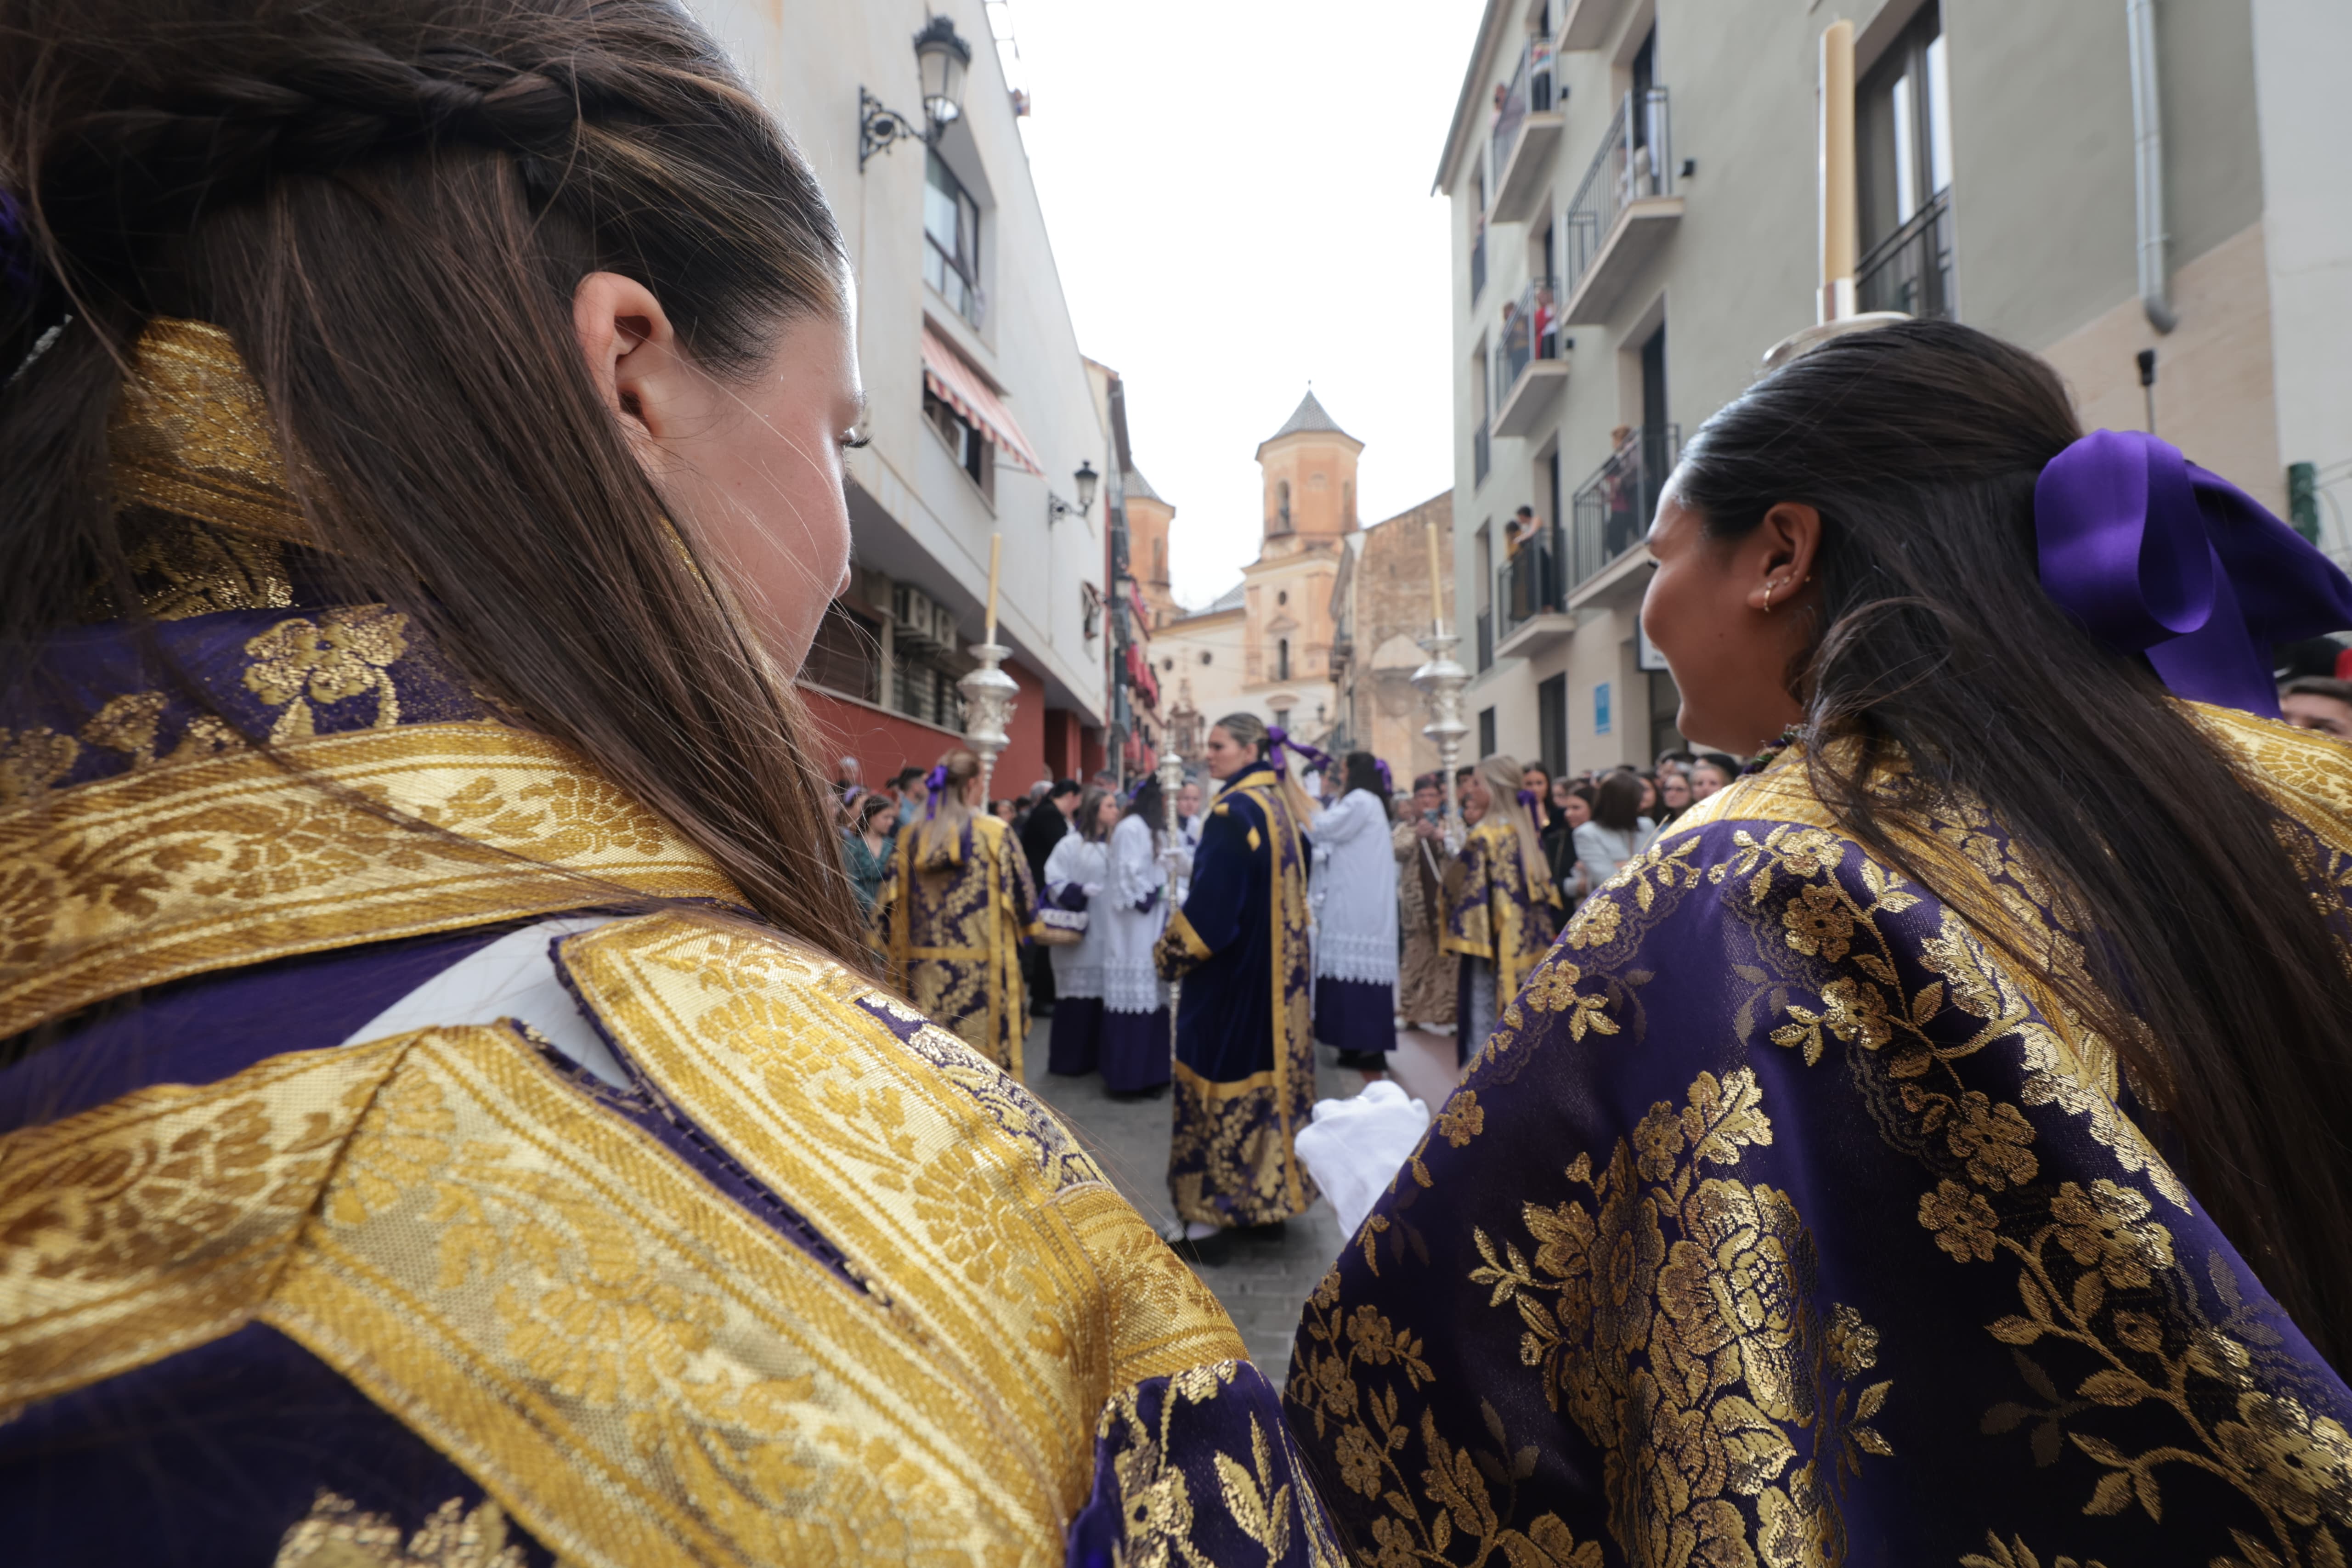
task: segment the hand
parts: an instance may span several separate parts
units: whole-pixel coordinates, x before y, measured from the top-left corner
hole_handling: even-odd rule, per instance
[[[1443,828],[1441,824],[1423,819],[1414,822],[1413,830],[1417,837],[1424,840],[1436,840],[1443,837]]]

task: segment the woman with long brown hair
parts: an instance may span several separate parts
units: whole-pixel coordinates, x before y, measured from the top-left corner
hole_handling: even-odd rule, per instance
[[[2352,1530],[2352,1394],[2336,1369],[2352,1350],[2352,748],[2277,723],[2271,645],[2352,626],[2352,581],[2245,494],[2146,434],[2080,431],[2059,377],[2036,357],[1955,323],[1907,321],[1833,339],[1776,370],[1706,423],[1658,503],[1643,626],[1682,693],[1678,728],[1701,745],[1761,756],[1592,894],[1517,997],[1415,1160],[1313,1300],[1294,1358],[1292,1412],[1344,1530],[1402,1560],[1790,1563],[2336,1563]]]
[[[930,795],[922,818],[902,833],[896,876],[887,887],[877,921],[885,934],[892,983],[916,1005],[1018,1079],[1023,1075],[1022,1047],[1030,1025],[1020,963],[1023,942],[1034,926],[1037,898],[1029,866],[1009,823],[982,810],[980,767],[976,754],[960,747],[947,753],[925,781]]]
[[[1442,949],[1459,957],[1456,1010],[1457,1062],[1467,1061],[1485,1043],[1511,998],[1558,933],[1561,899],[1538,826],[1538,799],[1522,783],[1525,773],[1516,760],[1499,753],[1484,758],[1463,784],[1465,814],[1475,817],[1446,876],[1446,930]]]
[[[22,1563],[656,1564],[1197,1555],[1244,1531],[1307,1559],[1324,1536],[1264,1384],[1225,1317],[1017,1081],[866,978],[860,921],[790,679],[848,562],[840,452],[861,413],[842,237],[805,165],[699,28],[656,0],[0,0],[0,1541]]]

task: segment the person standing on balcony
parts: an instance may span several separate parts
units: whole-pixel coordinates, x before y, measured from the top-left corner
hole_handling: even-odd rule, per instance
[[[1433,772],[1416,777],[1408,812],[1391,831],[1391,852],[1397,863],[1400,939],[1398,1014],[1403,1023],[1450,1029],[1454,1022],[1456,962],[1440,949],[1444,928],[1443,775]]]
[[[1534,795],[1524,786],[1524,772],[1515,759],[1497,753],[1481,760],[1464,787],[1465,814],[1474,807],[1478,816],[1448,876],[1447,927],[1443,947],[1461,958],[1456,1005],[1457,1062],[1466,1062],[1492,1034],[1498,1017],[1557,933],[1561,900],[1542,846]]]
[[[1548,281],[1537,286],[1532,313],[1532,325],[1534,340],[1533,355],[1538,358],[1553,359],[1559,357],[1556,335],[1559,323],[1552,288]]]
[[[1606,513],[1604,527],[1604,559],[1612,560],[1630,549],[1643,528],[1640,507],[1640,459],[1633,426],[1620,425],[1611,434],[1612,451],[1601,478]]]
[[[1183,981],[1177,1027],[1170,1186],[1183,1240],[1199,1243],[1229,1229],[1270,1227],[1305,1211],[1320,1193],[1295,1153],[1294,1135],[1310,1119],[1316,1070],[1310,1013],[1311,963],[1307,878],[1312,847],[1303,826],[1311,804],[1288,778],[1268,727],[1255,715],[1236,712],[1212,726],[1204,747],[1209,771],[1223,786],[1209,814],[1185,905],[1173,914],[1154,952],[1161,977]],[[1222,1247],[1200,1248],[1203,1260],[1218,1260]]]

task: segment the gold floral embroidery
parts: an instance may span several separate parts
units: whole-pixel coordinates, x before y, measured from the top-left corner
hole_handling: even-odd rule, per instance
[[[158,727],[168,700],[161,691],[151,690],[121,694],[109,700],[81,729],[79,735],[84,742],[127,754],[134,768],[149,765],[155,760]]]
[[[268,705],[284,708],[269,735],[273,745],[310,737],[315,732],[312,703],[334,703],[374,691],[379,699],[374,728],[390,729],[400,721],[399,698],[388,668],[407,652],[406,616],[377,605],[329,608],[315,621],[300,616],[282,621],[247,641],[245,651],[253,661],[244,677],[246,686]]]
[[[1453,1147],[1465,1147],[1484,1129],[1484,1112],[1475,1089],[1463,1089],[1450,1097],[1437,1121],[1437,1130]]]
[[[2026,1546],[2021,1537],[2013,1537],[2004,1543],[1996,1533],[1988,1531],[1988,1552],[1984,1553],[1965,1553],[1958,1559],[1961,1568],[2042,1568],[2041,1559]],[[2052,1560],[2051,1568],[2105,1568],[2097,1559],[2081,1561],[2070,1556],[2060,1556]]]
[[[129,552],[127,562],[146,613],[156,620],[174,620],[226,610],[289,608],[295,599],[282,542],[216,528],[183,516],[162,519]],[[110,602],[91,605],[90,620],[113,619],[121,612]]]
[[[1656,1103],[1597,1177],[1590,1156],[1580,1155],[1566,1175],[1591,1197],[1522,1210],[1532,1256],[1515,1241],[1472,1233],[1483,1262],[1469,1277],[1520,1319],[1522,1362],[1536,1369],[1547,1399],[1605,1454],[1611,1534],[1633,1562],[1835,1563],[1845,1552],[1834,1493],[1868,1456],[1893,1452],[1871,1422],[1884,1406],[1890,1383],[1851,1387],[1876,1361],[1878,1334],[1850,1308],[1832,1304],[1826,1322],[1813,1300],[1813,1241],[1787,1194],[1732,1177],[1744,1149],[1773,1140],[1754,1072],[1744,1068],[1720,1079],[1702,1072],[1680,1105]],[[1559,1517],[1546,1514],[1522,1533],[1502,1526],[1538,1461],[1535,1447],[1514,1447],[1494,1406],[1483,1406],[1493,1449],[1478,1456],[1453,1447],[1426,1412],[1415,1430],[1401,1417],[1395,1387],[1369,1383],[1375,1369],[1393,1369],[1414,1390],[1433,1380],[1417,1341],[1367,1304],[1342,1315],[1336,1271],[1308,1303],[1306,1366],[1294,1374],[1293,1400],[1311,1408],[1318,1436],[1332,1424],[1343,1484],[1385,1506],[1371,1526],[1381,1563],[1478,1561],[1599,1563],[1597,1543],[1574,1544]],[[1417,1436],[1427,1462],[1415,1477],[1405,1456]]]
[[[1202,1508],[1186,1471],[1173,1458],[1181,1450],[1176,1429],[1190,1407],[1213,1404],[1235,1378],[1243,1363],[1227,1362],[1187,1370],[1172,1377],[1161,1392],[1156,1421],[1146,1419],[1138,1390],[1125,1391],[1106,1405],[1097,1426],[1097,1444],[1114,1444],[1111,1478],[1124,1529],[1118,1561],[1134,1568],[1210,1568],[1221,1561],[1203,1554],[1197,1546]],[[1338,1568],[1344,1559],[1328,1531],[1322,1510],[1284,1477],[1299,1471],[1284,1428],[1269,1430],[1252,1415],[1248,1462],[1220,1451],[1213,1456],[1219,1493],[1212,1505],[1273,1564],[1290,1554],[1294,1534],[1303,1537],[1307,1561],[1319,1568]]]
[[[286,1531],[272,1568],[522,1568],[528,1559],[520,1543],[509,1543],[507,1520],[496,1501],[486,1499],[469,1510],[459,1498],[444,1501],[404,1543],[403,1532],[384,1515],[361,1511],[352,1500],[321,1488],[308,1516]]]
[[[0,807],[15,805],[40,796],[70,773],[79,755],[79,744],[73,739],[43,725],[18,731],[0,728]]]

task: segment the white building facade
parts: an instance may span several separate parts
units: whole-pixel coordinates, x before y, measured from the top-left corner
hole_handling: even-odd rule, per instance
[[[954,687],[982,635],[992,536],[1003,536],[997,634],[1020,691],[1010,743],[998,765],[999,794],[1014,794],[1038,777],[1082,774],[1102,765],[1112,711],[1112,631],[1106,613],[1111,490],[1096,483],[1112,463],[1109,435],[1061,289],[1017,121],[1024,110],[1008,85],[981,0],[887,0],[777,8],[740,0],[691,0],[813,165],[845,236],[856,279],[858,353],[869,404],[866,447],[848,454],[855,581],[829,615],[801,685],[818,721],[873,783],[904,764],[928,767],[961,737],[961,699]],[[969,53],[957,116],[930,140],[914,39],[943,24]]]

